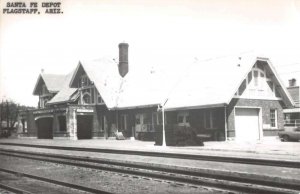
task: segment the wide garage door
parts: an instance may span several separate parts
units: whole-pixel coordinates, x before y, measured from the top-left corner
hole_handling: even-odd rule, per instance
[[[39,139],[52,139],[53,137],[53,118],[51,117],[48,117],[44,118],[40,118],[36,120],[37,131],[37,135]]]
[[[251,108],[236,108],[235,111],[235,132],[236,140],[247,140],[245,141],[258,140],[260,137],[259,116],[259,109]]]

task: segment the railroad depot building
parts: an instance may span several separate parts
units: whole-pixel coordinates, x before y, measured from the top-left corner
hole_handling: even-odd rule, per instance
[[[260,140],[266,137],[277,136],[277,131],[284,129],[284,121],[283,108],[291,108],[294,104],[289,94],[279,78],[270,60],[250,54],[214,58],[183,65],[182,73],[172,77],[150,71],[141,72],[129,68],[128,57],[128,43],[119,43],[119,61],[108,58],[104,58],[88,61],[80,61],[75,70],[66,76],[43,74],[39,75],[34,89],[33,94],[39,97],[39,109],[24,111],[20,118],[25,129],[19,135],[24,137],[77,139],[108,138],[115,137],[116,132],[122,132],[126,138],[134,137],[138,139],[153,140],[157,132],[161,131],[164,124],[168,136],[172,130],[192,128],[198,136],[202,136],[214,141],[235,140]],[[165,112],[164,123],[162,123],[162,112]]]

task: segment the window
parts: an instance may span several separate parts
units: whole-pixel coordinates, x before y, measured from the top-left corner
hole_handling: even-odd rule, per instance
[[[91,95],[88,93],[84,93],[82,99],[83,104],[91,104]]]
[[[277,87],[275,87],[275,96],[279,98],[281,98],[280,91],[279,93],[279,88]]]
[[[273,82],[269,81],[267,81],[267,83],[271,91],[273,92],[274,88],[273,87]]]
[[[153,123],[154,125],[158,125],[162,124],[162,114],[155,112],[152,114]]]
[[[254,71],[254,86],[258,86],[258,71]]]
[[[100,95],[94,86],[90,87],[88,87],[81,90],[82,97],[81,100],[82,100],[81,103],[84,104],[96,104],[96,102],[99,104],[103,104],[103,101]],[[96,95],[97,93],[97,97]]]
[[[205,128],[210,129],[214,129],[216,124],[217,119],[216,116],[216,112],[212,110],[209,110],[205,112],[205,121],[204,119],[205,124]]]
[[[121,118],[120,129],[121,130],[123,131],[127,129],[127,121],[128,115],[124,114],[122,114],[120,120]]]
[[[152,120],[152,118],[150,114],[143,114],[143,124],[151,124]]]
[[[251,82],[252,78],[252,71],[248,73],[248,84]]]
[[[189,112],[179,112],[177,116],[177,122],[179,126],[189,126]]]
[[[257,68],[263,71],[264,71],[264,65],[261,63],[259,62],[255,65],[257,65]]]
[[[85,87],[91,85],[89,78],[88,79],[87,75],[82,75],[80,78],[80,85],[81,87]]]
[[[137,125],[141,124],[140,121],[140,116],[142,115],[138,114],[136,116],[136,123]]]
[[[275,109],[271,109],[270,112],[270,124],[272,128],[277,128],[277,110]]]

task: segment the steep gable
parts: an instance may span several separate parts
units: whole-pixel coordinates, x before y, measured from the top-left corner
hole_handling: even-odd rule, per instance
[[[62,83],[65,78],[65,75],[47,74],[40,74],[37,80],[33,93],[34,95],[38,95],[42,92],[43,88],[43,85],[45,85],[48,92],[51,93],[57,93],[62,87],[62,85],[58,83]]]
[[[49,101],[48,102],[47,104],[52,105],[50,104],[66,103],[64,102],[75,101],[78,97],[78,96],[76,92],[77,90],[77,88],[70,88],[69,85],[71,79],[74,73],[74,71],[72,71],[72,72],[65,76],[65,78],[63,82],[60,82],[60,84],[62,87],[60,91]]]
[[[245,89],[240,87],[244,84],[245,80],[255,64],[259,61],[267,63],[266,68],[269,73],[273,76],[272,80],[278,87],[279,85],[278,91],[286,105],[289,106],[292,104],[291,99],[280,81],[276,72],[268,59],[259,58],[254,54],[245,54],[243,55],[222,57],[200,61],[199,61],[191,66],[187,74],[183,76],[182,82],[177,85],[175,90],[167,98],[165,108],[167,110],[182,109],[201,108],[227,105],[237,93],[237,91]]]

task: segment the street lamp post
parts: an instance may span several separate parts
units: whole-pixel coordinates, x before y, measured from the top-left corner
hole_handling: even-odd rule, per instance
[[[163,137],[162,142],[162,146],[165,147],[166,147],[166,143],[165,132],[165,123],[164,119],[165,121],[164,116],[165,118],[164,110],[164,106],[162,106],[162,126],[163,124],[162,128],[163,128],[162,134],[163,132],[162,137]]]

